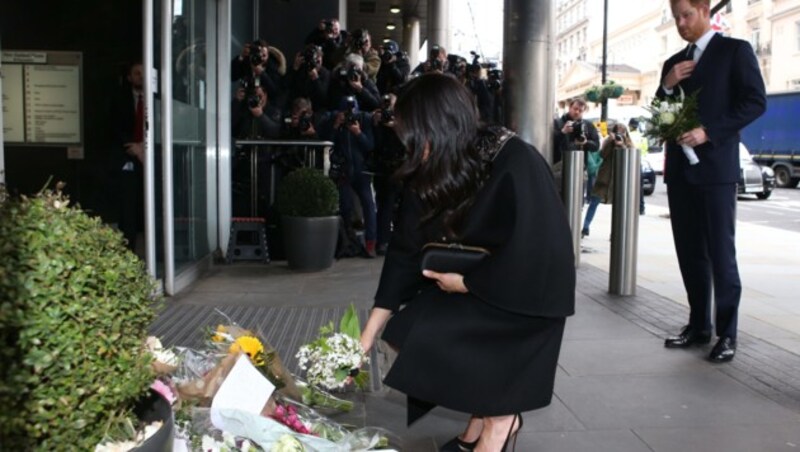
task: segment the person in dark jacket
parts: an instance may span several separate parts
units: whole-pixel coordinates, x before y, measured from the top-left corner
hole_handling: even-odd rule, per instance
[[[575,275],[573,248],[567,220],[548,165],[536,149],[503,128],[480,130],[477,109],[469,91],[454,78],[440,74],[427,74],[411,80],[401,93],[395,107],[398,134],[410,155],[398,172],[405,185],[396,228],[389,245],[373,307],[361,337],[362,347],[369,352],[382,329],[382,339],[399,351],[397,357],[384,382],[407,395],[409,424],[437,405],[473,415],[464,434],[444,445],[441,450],[501,450],[523,425],[520,413],[549,405],[566,317],[574,313]],[[484,247],[491,254],[466,273],[440,273],[420,268],[423,244],[434,241]]]
[[[410,65],[408,59],[395,41],[390,40],[383,43],[380,56],[382,62],[378,72],[376,85],[381,94],[397,93],[398,89],[408,78],[410,71]]]

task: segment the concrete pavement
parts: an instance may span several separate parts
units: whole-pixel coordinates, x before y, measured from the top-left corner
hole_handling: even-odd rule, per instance
[[[577,313],[567,323],[552,405],[526,415],[516,450],[557,452],[780,451],[800,451],[800,309],[791,296],[799,289],[800,260],[788,244],[797,243],[797,234],[746,225],[739,226],[739,259],[744,288],[738,357],[730,364],[715,365],[705,360],[711,346],[686,350],[665,350],[662,337],[678,330],[688,317],[665,210],[649,205],[647,215],[641,217],[637,293],[631,297],[618,297],[607,294],[610,206],[599,207],[578,272]],[[168,344],[190,345],[200,340],[201,327],[213,321],[213,308],[221,308],[243,326],[259,328],[278,349],[290,369],[297,371],[293,351],[316,335],[318,325],[338,316],[351,301],[365,316],[375,291],[382,260],[344,259],[326,271],[309,274],[292,273],[283,263],[218,265],[204,279],[171,300],[151,329]],[[335,418],[346,423],[383,426],[395,432],[397,448],[409,451],[432,451],[459,431],[468,415],[438,408],[409,429],[405,425],[405,401],[402,395],[378,384],[371,392],[346,394],[360,402],[355,412]],[[379,371],[387,370],[391,357],[388,353],[374,357]],[[751,233],[763,241],[752,240]]]

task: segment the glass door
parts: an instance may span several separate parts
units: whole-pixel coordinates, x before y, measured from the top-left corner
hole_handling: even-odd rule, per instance
[[[150,0],[150,16],[145,15],[146,26],[152,25],[152,41],[144,47],[150,53],[153,72],[150,78],[152,98],[152,177],[149,184],[153,192],[153,219],[155,259],[157,275],[163,279],[165,292],[172,296],[199,276],[201,268],[210,264],[212,252],[218,248],[217,227],[217,84],[216,0]]]

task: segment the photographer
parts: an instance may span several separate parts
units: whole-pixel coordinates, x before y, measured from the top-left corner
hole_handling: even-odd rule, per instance
[[[562,159],[563,153],[575,150],[582,150],[588,152],[596,152],[599,148],[599,137],[597,131],[591,122],[583,119],[583,114],[586,108],[586,102],[578,97],[570,101],[569,110],[562,116],[554,120],[554,141],[553,163],[559,163]]]
[[[491,108],[490,123],[501,125],[505,124],[505,120],[503,92],[503,71],[492,67],[488,72],[487,87],[489,91],[491,103]]]
[[[357,29],[351,34],[344,56],[351,54],[356,54],[362,57],[364,61],[363,70],[367,77],[374,83],[382,62],[381,57],[377,50],[372,47],[371,34],[365,29]]]
[[[268,94],[262,86],[248,86],[243,84],[238,88],[232,103],[231,111],[232,123],[232,132],[235,138],[263,139],[276,138],[280,135],[280,110],[268,104]]]
[[[396,93],[398,88],[407,80],[410,72],[410,65],[408,60],[404,53],[400,51],[399,45],[395,41],[389,40],[384,43],[381,49],[380,57],[382,62],[377,75],[377,87],[380,93],[384,94]]]
[[[377,244],[376,251],[378,255],[384,255],[388,247],[395,210],[402,188],[400,181],[392,177],[405,160],[406,153],[405,148],[395,132],[394,106],[396,99],[395,94],[385,94],[383,98],[382,108],[373,112],[373,121],[375,128],[375,148],[372,153],[372,169],[375,173],[373,182],[377,211]]]
[[[366,257],[375,257],[376,237],[376,214],[370,176],[364,173],[366,157],[374,146],[373,123],[371,114],[359,111],[359,106],[355,96],[346,96],[336,111],[328,112],[320,123],[320,138],[334,142],[330,157],[331,164],[328,176],[337,184],[340,196],[340,210],[346,229],[351,229],[354,209],[351,189],[358,196],[362,208],[365,232]]]
[[[282,52],[276,48],[268,46],[264,40],[259,39],[244,45],[240,54],[231,61],[231,81],[240,81],[249,86],[263,86],[275,105],[281,105],[280,98],[282,92],[283,76],[286,72],[286,60]]]
[[[590,232],[590,226],[596,211],[598,204],[602,203],[607,204],[613,204],[615,187],[614,184],[614,166],[615,154],[635,147],[625,125],[621,123],[616,123],[611,128],[608,136],[604,142],[601,150],[599,151],[603,160],[598,170],[597,177],[592,190],[592,194],[583,225],[581,235],[582,238],[588,236]]]
[[[287,75],[287,83],[290,99],[295,99],[302,97],[309,99],[315,111],[326,111],[328,106],[328,93],[330,82],[330,72],[322,64],[323,57],[321,48],[312,44],[308,44],[303,51],[296,54],[292,68]]]
[[[380,107],[380,96],[376,86],[372,81],[367,78],[363,71],[363,58],[357,54],[349,54],[343,64],[337,67],[332,75],[328,96],[328,105],[332,110],[338,108],[342,105],[343,99],[349,96],[354,96],[357,100],[360,107],[366,111],[371,111]]]
[[[462,63],[459,62],[457,76],[471,92],[475,98],[479,112],[480,120],[485,123],[492,123],[492,99],[487,85],[485,80],[481,78],[481,66],[479,62],[479,55],[475,52],[471,51],[473,58],[472,64],[466,64],[466,60],[462,58],[463,62],[463,69],[461,69]]]
[[[437,45],[433,45],[430,49],[427,60],[416,67],[412,73],[412,76],[416,76],[432,72],[443,73],[448,73],[448,55],[446,49]]]
[[[335,18],[329,19],[322,19],[317,28],[312,31],[306,38],[305,44],[312,44],[321,48],[323,53],[323,59],[322,64],[326,69],[331,70],[335,67],[338,62],[336,58],[341,56],[341,49],[345,48],[349,35],[346,30],[341,30],[339,21]]]
[[[284,119],[283,128],[281,134],[281,138],[292,140],[306,139],[311,140],[317,140],[318,136],[316,128],[317,118],[314,113],[311,102],[307,98],[299,97],[294,99],[291,106],[290,115]]]

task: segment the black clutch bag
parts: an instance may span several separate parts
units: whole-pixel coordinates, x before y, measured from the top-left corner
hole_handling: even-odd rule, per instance
[[[430,270],[441,273],[455,273],[464,274],[475,267],[491,253],[483,247],[469,246],[453,243],[443,243],[431,242],[424,245],[422,249],[421,270]]]

